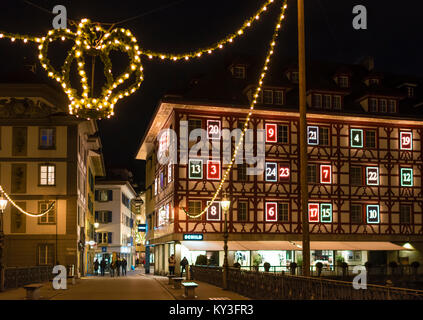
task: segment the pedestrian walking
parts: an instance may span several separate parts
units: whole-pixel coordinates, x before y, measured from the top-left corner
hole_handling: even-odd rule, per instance
[[[185,256],[180,263],[182,269],[181,274],[182,276],[185,271],[186,273],[186,268],[188,264],[188,260],[186,258]]]
[[[102,276],[104,276],[105,275],[106,263],[105,259],[103,259],[100,264],[101,277]]]
[[[114,261],[113,260],[110,264],[110,273],[111,277],[114,277],[116,265],[116,262]]]
[[[122,275],[125,275],[126,277],[127,269],[127,261],[124,257],[121,263],[122,265]]]
[[[139,263],[139,259],[137,257],[136,262],[136,267],[138,267]]]
[[[118,278],[120,276],[120,272],[121,264],[120,258],[117,258],[116,263],[116,268]]]
[[[94,272],[97,277],[98,274],[98,272],[99,266],[100,265],[97,258],[94,263]]]
[[[175,261],[176,263],[175,258],[173,254],[169,257],[168,261],[169,265],[169,275],[174,275],[175,273],[174,274],[175,268]]]

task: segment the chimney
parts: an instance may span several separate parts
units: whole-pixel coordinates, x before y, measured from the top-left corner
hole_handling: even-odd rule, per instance
[[[360,64],[366,68],[369,72],[374,70],[374,57],[372,56],[368,56],[366,57],[360,61]]]

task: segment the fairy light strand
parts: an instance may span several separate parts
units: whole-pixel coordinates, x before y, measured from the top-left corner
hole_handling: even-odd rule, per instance
[[[38,214],[33,213],[26,211],[16,204],[11,198],[4,190],[0,184],[0,194],[4,195],[7,200],[19,211],[24,214],[28,216],[35,217],[39,217],[43,216],[47,214],[54,208],[55,204],[55,202],[52,202],[46,210]]]
[[[201,216],[206,213],[209,208],[217,198],[222,188],[225,181],[231,170],[237,154],[239,148],[243,142],[245,133],[248,128],[249,121],[257,101],[258,96],[263,84],[263,81],[266,75],[266,72],[271,59],[270,59],[274,52],[274,49],[276,44],[276,40],[279,34],[279,30],[281,27],[281,23],[284,18],[285,11],[287,7],[286,0],[284,0],[282,8],[281,13],[277,21],[274,31],[262,70],[255,92],[252,97],[252,100],[250,104],[250,110],[247,117],[242,130],[241,136],[232,156],[231,161],[228,166],[222,178],[216,191],[211,199],[203,210],[199,214],[193,215],[189,213],[186,209],[182,207],[187,216],[191,218],[197,218]]]
[[[210,54],[216,50],[222,49],[226,44],[231,43],[236,39],[243,35],[247,28],[251,26],[260,19],[261,14],[267,11],[267,7],[272,4],[275,0],[267,0],[264,5],[261,6],[259,10],[243,23],[241,27],[237,29],[237,31],[225,37],[225,38],[210,46],[205,48],[197,49],[193,52],[177,54],[157,52],[151,50],[141,49],[142,54],[149,57],[150,59],[155,58],[159,58],[162,60],[171,60],[175,61],[182,60],[188,60],[191,58],[199,58],[206,54]]]
[[[70,101],[68,108],[69,114],[88,119],[96,119],[109,118],[114,115],[114,107],[118,101],[136,92],[144,80],[143,69],[140,56],[156,57],[162,60],[169,59],[175,61],[201,57],[207,53],[211,54],[215,50],[222,49],[226,44],[231,43],[242,35],[252,24],[260,19],[261,14],[267,11],[267,7],[276,0],[267,0],[255,14],[245,21],[243,25],[234,33],[227,36],[222,40],[211,46],[183,54],[175,54],[155,52],[140,47],[137,40],[128,29],[118,28],[106,30],[99,23],[92,22],[88,19],[82,19],[80,23],[75,23],[77,31],[73,32],[69,29],[50,29],[45,37],[37,37],[10,33],[0,31],[0,39],[7,38],[12,42],[19,40],[25,43],[32,42],[38,43],[39,53],[38,57],[48,76],[58,82]],[[85,55],[94,56],[99,56],[104,66],[104,73],[106,81],[99,96],[94,98],[85,67]],[[53,67],[48,58],[48,49],[50,43],[59,39],[72,41],[76,44],[70,49],[61,69],[57,70]],[[126,70],[115,78],[112,73],[112,65],[109,55],[112,50],[120,51],[128,55],[130,62]],[[71,66],[75,61],[82,93],[79,97],[77,90],[72,87],[70,80]],[[124,88],[120,87],[130,78],[134,78],[133,83]]]

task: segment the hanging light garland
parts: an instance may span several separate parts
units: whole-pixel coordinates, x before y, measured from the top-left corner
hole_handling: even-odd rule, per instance
[[[132,35],[131,31],[123,28],[118,28],[106,30],[98,23],[93,23],[88,19],[82,19],[77,26],[76,33],[68,29],[54,29],[49,31],[45,37],[36,37],[25,35],[9,33],[0,31],[0,38],[7,38],[14,42],[19,39],[25,43],[32,42],[38,43],[39,54],[38,58],[49,76],[57,81],[70,100],[69,113],[87,119],[96,119],[109,118],[114,115],[114,106],[120,100],[134,93],[140,86],[144,78],[140,56],[157,57],[163,60],[168,59],[175,61],[201,57],[205,52],[209,54],[240,37],[255,21],[259,20],[262,13],[267,11],[267,6],[274,2],[274,0],[267,0],[265,4],[234,33],[229,35],[222,40],[211,46],[183,54],[160,53],[144,49],[139,46],[136,38]],[[95,97],[93,93],[93,78],[91,86],[88,82],[87,73],[85,69],[85,56],[90,56],[94,59],[98,56],[103,63],[106,82],[100,95]],[[49,43],[60,39],[73,41],[74,45],[69,51],[64,63],[60,70],[55,69],[48,58]],[[112,72],[112,64],[109,56],[112,49],[128,54],[129,64],[126,70],[114,79]],[[75,60],[83,94],[79,95],[77,91],[70,83],[70,67]],[[120,88],[135,73],[134,82],[125,89]]]
[[[37,214],[26,211],[16,204],[4,190],[0,184],[0,194],[6,198],[14,207],[22,213],[28,216],[35,217],[39,217],[43,216],[47,214],[54,208],[55,204],[55,202],[52,202],[46,210],[42,212]]]
[[[198,49],[192,52],[179,54],[164,53],[151,51],[152,50],[141,49],[142,55],[147,55],[150,59],[155,58],[159,58],[163,60],[167,59],[175,61],[182,60],[188,60],[191,58],[199,58],[203,56],[203,54],[210,54],[214,51],[222,48],[229,43],[231,43],[236,39],[244,34],[245,30],[253,25],[257,21],[259,20],[262,13],[267,12],[267,7],[275,1],[273,0],[267,0],[265,4],[254,14],[250,18],[246,20],[240,28],[234,33],[229,35],[223,39],[213,45],[204,48]]]
[[[257,99],[262,88],[264,78],[265,78],[269,63],[274,52],[274,49],[276,44],[276,40],[279,34],[279,30],[281,27],[282,20],[286,17],[284,15],[287,7],[286,0],[284,0],[283,3],[281,13],[277,21],[271,41],[269,47],[259,80],[252,100],[250,104],[250,110],[244,124],[239,141],[235,149],[230,162],[220,182],[218,187],[213,196],[206,206],[200,213],[195,215],[191,214],[184,208],[182,208],[188,217],[193,218],[197,218],[201,216],[206,213],[210,206],[211,206],[218,196],[228,175],[230,172],[234,163],[238,151],[243,142],[244,137],[245,133],[248,128],[249,121],[255,106],[257,102]]]

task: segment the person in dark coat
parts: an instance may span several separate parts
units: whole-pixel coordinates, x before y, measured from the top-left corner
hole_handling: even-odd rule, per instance
[[[121,276],[120,275],[121,262],[120,258],[117,258],[116,262],[116,266],[117,276]]]
[[[116,261],[112,261],[110,264],[110,273],[111,277],[115,277],[114,276],[116,265]]]
[[[101,277],[102,276],[104,276],[106,267],[106,263],[105,259],[103,259],[100,264]]]
[[[98,272],[99,266],[100,265],[97,258],[94,263],[94,271],[95,275],[98,275]]]
[[[126,275],[127,271],[127,261],[125,258],[121,261],[122,271],[122,275]]]
[[[188,261],[185,256],[180,263],[182,269],[181,274],[182,275],[185,271],[186,273],[186,266],[188,265]]]

